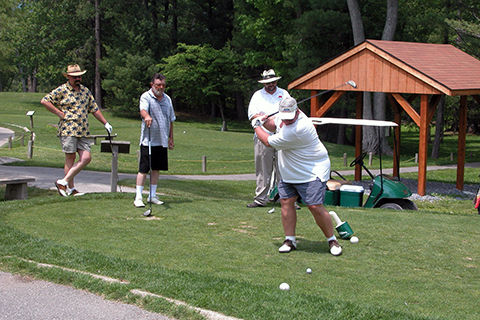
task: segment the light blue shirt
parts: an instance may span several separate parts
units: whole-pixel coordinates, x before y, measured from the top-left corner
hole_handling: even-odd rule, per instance
[[[146,110],[152,118],[152,123],[150,129],[146,126],[144,120],[142,119],[140,142],[141,145],[148,146],[149,132],[150,131],[151,142],[151,146],[162,146],[168,149],[168,141],[171,123],[175,121],[176,119],[171,99],[168,95],[164,93],[162,99],[158,100],[151,89],[148,91],[144,92],[140,98],[140,102],[139,106],[140,110]]]

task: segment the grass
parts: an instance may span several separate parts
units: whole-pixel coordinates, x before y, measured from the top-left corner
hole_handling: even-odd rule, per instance
[[[244,208],[255,183],[248,181],[170,181],[162,183],[164,206],[154,207],[155,220],[147,220],[142,217],[143,210],[131,207],[131,196],[123,194],[92,194],[76,199],[64,199],[54,195],[44,195],[24,201],[0,202],[0,269],[33,274],[48,280],[75,285],[120,301],[133,302],[166,313],[175,312],[179,318],[191,318],[191,313],[180,311],[160,299],[134,299],[127,289],[135,288],[185,301],[193,305],[245,319],[458,319],[473,319],[477,317],[480,247],[478,228],[473,227],[477,221],[470,201],[445,199],[435,203],[419,203],[419,212],[402,212],[330,207],[351,225],[361,241],[355,245],[343,240],[344,254],[337,258],[327,254],[327,244],[306,208],[299,211],[298,230],[299,250],[287,255],[278,254],[277,250],[283,239],[279,213],[267,214],[267,208],[250,209]],[[62,271],[43,270],[23,261],[19,257],[131,281],[127,286],[101,284],[96,280]],[[278,290],[280,282],[288,282],[292,288],[288,293]],[[310,276],[304,272],[308,266],[314,271]]]
[[[476,319],[480,294],[478,272],[480,256],[478,217],[471,201],[445,197],[435,202],[417,202],[419,212],[403,212],[373,209],[328,207],[349,223],[361,241],[355,245],[342,240],[344,255],[333,258],[327,251],[327,244],[306,207],[299,211],[297,228],[299,241],[298,251],[285,255],[277,254],[283,235],[278,206],[274,214],[267,214],[268,208],[247,209],[244,205],[252,199],[254,181],[187,181],[165,180],[158,189],[166,205],[154,207],[155,220],[141,217],[144,210],[133,208],[130,194],[91,194],[78,198],[62,199],[52,191],[29,188],[30,199],[22,201],[0,201],[0,270],[28,274],[39,278],[88,290],[114,300],[137,304],[151,311],[160,312],[179,319],[200,319],[198,314],[160,299],[135,297],[129,290],[134,288],[185,301],[189,304],[246,319]],[[201,174],[201,155],[208,156],[207,174],[253,173],[252,133],[247,123],[231,123],[229,132],[220,132],[220,122],[193,122],[179,114],[175,127],[176,149],[170,153],[170,174]],[[0,93],[0,127],[10,123],[29,126],[26,111],[35,110],[36,149],[33,161],[26,159],[26,149],[16,140],[12,149],[0,148],[0,155],[25,159],[22,165],[63,166],[63,158],[52,124],[56,119],[38,103],[42,94]],[[140,120],[116,118],[106,112],[121,140],[131,141],[131,154],[120,156],[120,172],[136,172],[136,153]],[[129,284],[109,284],[85,275],[58,269],[37,267],[26,259],[127,280]],[[401,166],[413,165],[415,130],[407,130],[402,136],[402,145],[407,147]],[[343,152],[354,155],[352,147],[327,144],[335,170],[343,170]],[[97,145],[89,169],[110,171],[111,155],[99,153]],[[428,164],[449,164],[449,153],[455,151],[455,136],[446,136],[441,158]],[[455,169],[428,173],[429,181],[455,182]],[[467,136],[467,153],[475,154],[467,161],[478,161],[479,138]],[[466,168],[465,183],[478,184],[478,170]],[[103,133],[103,128],[97,121],[91,120],[91,133]],[[277,289],[281,282],[289,283],[292,290],[285,292]],[[401,174],[405,178],[416,179],[416,174]],[[386,157],[384,167],[391,166],[391,159]],[[310,276],[304,272],[308,266],[314,271]],[[0,199],[4,199],[4,187],[0,187]],[[10,125],[19,137],[20,130]]]

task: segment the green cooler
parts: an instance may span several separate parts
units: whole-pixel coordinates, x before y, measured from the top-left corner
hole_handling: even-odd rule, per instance
[[[347,207],[362,207],[364,189],[362,186],[350,185],[342,185],[340,188],[340,206]]]
[[[325,205],[329,205],[338,206],[340,202],[340,190],[328,190],[328,188],[325,192],[324,206]]]

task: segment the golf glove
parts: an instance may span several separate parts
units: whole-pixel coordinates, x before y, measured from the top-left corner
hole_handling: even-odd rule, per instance
[[[263,120],[258,117],[256,118],[255,118],[251,120],[251,124],[253,128],[254,129],[258,127],[262,126],[265,121],[266,120]]]
[[[108,133],[111,134],[113,129],[113,128],[107,121],[104,126]]]

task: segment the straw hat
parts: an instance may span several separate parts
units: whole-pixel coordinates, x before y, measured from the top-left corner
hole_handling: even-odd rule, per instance
[[[270,70],[264,70],[262,74],[261,73],[262,79],[258,81],[258,82],[263,84],[273,82],[278,80],[282,78],[278,76],[277,77],[273,69],[268,69]]]
[[[75,65],[68,65],[67,70],[68,71],[62,73],[65,77],[70,76],[80,76],[86,73],[86,70],[83,70],[83,72],[78,64],[73,64]]]

